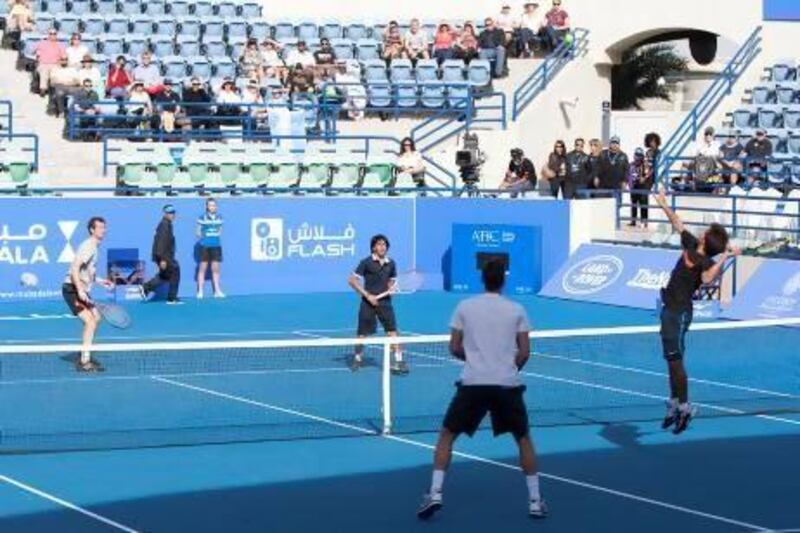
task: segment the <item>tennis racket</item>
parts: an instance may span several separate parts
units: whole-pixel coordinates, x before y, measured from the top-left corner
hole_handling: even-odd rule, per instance
[[[751,255],[761,256],[774,254],[780,252],[789,242],[789,238],[780,238],[741,250],[744,254]]]
[[[100,314],[107,323],[113,327],[120,329],[126,329],[130,327],[132,322],[130,316],[124,308],[121,305],[96,302],[92,302]]]
[[[413,270],[399,275],[395,280],[395,284],[389,294],[413,294],[422,289],[425,279],[422,274]]]

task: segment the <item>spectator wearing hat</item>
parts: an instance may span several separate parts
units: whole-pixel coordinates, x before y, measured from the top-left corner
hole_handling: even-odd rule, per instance
[[[155,110],[153,117],[153,129],[161,129],[167,133],[172,133],[177,128],[183,129],[188,125],[186,120],[184,111],[179,104],[181,101],[181,97],[174,89],[173,81],[167,78],[164,82],[164,90],[153,97],[153,102]]]
[[[539,3],[534,2],[527,2],[524,6],[524,11],[515,26],[515,39],[518,57],[531,57],[536,50],[541,47],[541,42],[538,36],[540,30],[542,26],[542,17],[538,12]]]
[[[67,97],[72,95],[78,91],[81,87],[80,78],[77,69],[68,65],[68,61],[66,57],[62,57],[59,62],[59,66],[53,69],[50,74],[50,98],[47,111],[48,113],[58,117],[65,113],[66,103]]]
[[[479,53],[480,58],[494,62],[494,77],[499,78],[505,76],[506,59],[505,36],[505,32],[495,24],[494,18],[489,17],[485,19],[485,28],[478,37]]]
[[[101,72],[94,64],[92,57],[87,54],[82,57],[80,67],[78,70],[78,75],[81,80],[88,78],[92,80],[92,85],[98,94],[98,99],[105,96],[105,86]]]
[[[720,147],[720,163],[723,182],[728,185],[738,185],[743,168],[743,160],[745,149],[739,141],[736,132],[731,130],[726,137],[725,141]]]
[[[313,54],[308,48],[305,41],[298,41],[296,49],[290,50],[286,58],[286,64],[290,66],[301,65],[305,68],[315,67],[316,61]]]
[[[640,220],[642,228],[647,228],[648,224],[649,191],[653,188],[653,183],[651,177],[653,175],[648,173],[645,151],[643,148],[636,148],[633,161],[630,165],[628,174],[627,187],[630,192],[631,204],[631,220],[628,225],[632,227],[637,227],[637,220]],[[639,211],[642,215],[639,219]]]
[[[34,55],[36,59],[36,70],[39,80],[39,92],[42,97],[47,96],[50,84],[50,72],[60,64],[60,59],[65,56],[65,48],[58,40],[57,30],[54,28],[50,28],[45,39],[38,42],[34,49]]]
[[[128,126],[132,129],[142,129],[150,127],[149,121],[152,114],[152,103],[150,95],[146,92],[144,84],[141,80],[135,80],[132,85],[130,94],[125,105],[125,111],[130,118]]]
[[[249,116],[255,127],[251,129],[261,129],[265,127],[268,113],[263,100],[259,83],[257,79],[252,78],[247,81],[242,97],[242,103],[246,105],[245,111]]]
[[[73,103],[74,109],[78,112],[77,123],[79,134],[82,140],[93,140],[97,138],[97,132],[91,130],[97,126],[97,118],[100,114],[100,110],[97,104],[99,99],[91,78],[84,78],[80,89],[74,95]]]
[[[506,191],[510,191],[512,197],[517,197],[520,192],[531,191],[536,190],[537,178],[535,168],[533,164],[524,154],[523,150],[519,148],[513,148],[510,153],[511,158],[503,180],[500,185],[500,190]]]
[[[470,22],[466,22],[463,27],[461,32],[457,40],[454,45],[454,58],[463,60],[467,64],[479,56],[479,44],[477,34],[476,36],[474,25]]]
[[[140,289],[142,298],[146,299],[164,283],[168,284],[167,304],[182,304],[178,297],[180,281],[180,267],[176,257],[176,244],[173,226],[176,216],[176,208],[168,203],[162,210],[163,216],[156,229],[152,247],[152,259],[159,271],[153,278],[142,285]]]
[[[762,179],[767,170],[767,162],[773,153],[773,147],[772,142],[768,139],[766,129],[759,127],[756,131],[755,136],[748,141],[744,149],[744,156],[748,172],[748,184],[751,185],[757,180]]]
[[[507,50],[513,50],[514,36],[517,21],[516,17],[512,14],[510,4],[504,4],[499,15],[495,19],[497,27],[504,31],[505,37],[504,44]]]
[[[237,125],[241,122],[239,118],[242,113],[241,106],[242,100],[236,89],[235,84],[232,80],[226,78],[223,82],[216,100],[217,106],[217,116],[224,118],[218,122],[222,125]]]
[[[570,30],[570,19],[568,14],[562,7],[562,0],[553,0],[551,9],[545,14],[544,21],[541,31],[548,49],[553,51],[561,43]]]
[[[194,130],[207,130],[216,129],[212,118],[209,118],[215,113],[212,105],[213,101],[201,80],[196,76],[191,78],[188,89],[183,91],[182,99],[184,103],[186,117],[188,127]]]
[[[152,55],[148,50],[141,55],[141,59],[138,65],[133,69],[133,76],[135,80],[142,82],[145,91],[152,96],[163,90],[163,79],[159,67],[152,62]]]
[[[130,87],[134,80],[132,73],[126,68],[126,57],[121,55],[116,58],[115,63],[110,66],[105,86],[106,90],[106,95],[110,97],[121,101],[126,99],[128,95]]]
[[[426,32],[421,29],[420,22],[417,18],[411,20],[409,29],[405,34],[403,42],[405,52],[408,58],[415,62],[419,59],[428,59],[430,56],[429,49],[430,45]]]
[[[253,38],[249,38],[239,58],[239,65],[243,71],[253,69],[256,71],[256,75],[260,78],[263,72],[263,66],[264,58],[261,51],[259,49],[257,39]]]
[[[263,77],[266,78],[276,77],[282,80],[285,78],[285,69],[286,65],[280,53],[282,47],[280,43],[271,39],[266,39],[262,42],[260,50],[262,58]]]

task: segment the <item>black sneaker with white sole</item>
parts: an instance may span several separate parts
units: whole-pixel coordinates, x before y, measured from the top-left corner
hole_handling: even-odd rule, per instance
[[[424,495],[422,504],[420,506],[417,511],[417,517],[421,520],[428,520],[443,507],[442,493],[429,493]]]
[[[688,410],[681,410],[678,412],[676,421],[673,430],[673,434],[677,435],[683,432],[688,428],[691,421],[694,417],[696,415],[697,411],[695,407],[691,406]]]

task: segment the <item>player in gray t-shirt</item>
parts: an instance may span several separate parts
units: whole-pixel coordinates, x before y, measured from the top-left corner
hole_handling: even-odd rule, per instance
[[[505,265],[499,261],[490,261],[483,267],[484,294],[465,300],[458,305],[451,321],[450,351],[455,358],[465,361],[457,391],[448,408],[435,450],[432,483],[430,489],[417,513],[420,519],[428,519],[443,506],[442,490],[445,473],[450,464],[453,444],[460,434],[473,435],[486,415],[490,414],[494,436],[512,432],[519,449],[520,462],[529,490],[529,516],[540,519],[547,515],[547,508],[540,494],[535,450],[530,436],[527,410],[523,397],[525,390],[519,373],[530,357],[529,322],[522,306],[500,295],[505,279]]]

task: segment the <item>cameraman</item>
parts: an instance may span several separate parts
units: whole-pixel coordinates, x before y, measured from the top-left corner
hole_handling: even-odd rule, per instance
[[[520,192],[532,191],[536,189],[537,178],[534,166],[530,160],[524,156],[523,149],[515,148],[510,151],[511,159],[504,179],[500,186],[500,190],[505,191],[510,191],[512,199],[517,197]]]

